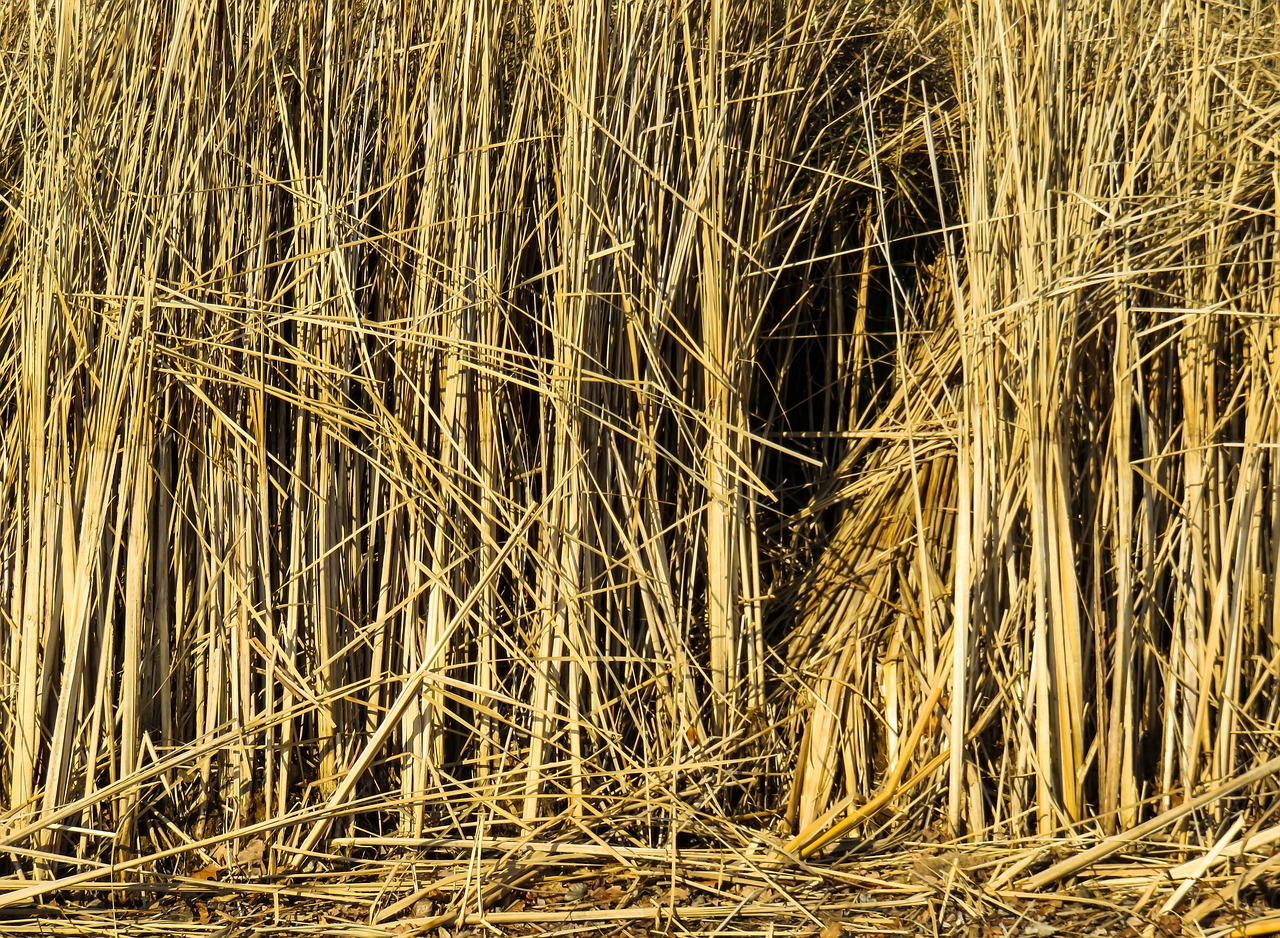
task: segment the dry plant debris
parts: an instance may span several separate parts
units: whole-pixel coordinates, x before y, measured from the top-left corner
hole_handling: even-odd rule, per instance
[[[567,844],[557,858],[529,853],[520,861],[487,857],[467,865],[452,859],[431,860],[418,851],[353,865],[329,875],[278,876],[267,882],[136,884],[62,896],[36,909],[9,913],[2,922],[6,934],[68,935],[89,933],[251,935],[263,934],[430,935],[439,938],[472,938],[479,935],[548,936],[583,933],[634,936],[740,936],[947,935],[968,938],[1052,938],[1056,936],[1119,936],[1133,938],[1266,934],[1280,918],[1280,888],[1250,882],[1237,894],[1239,864],[1203,875],[1176,909],[1167,905],[1178,883],[1171,859],[1186,852],[1181,845],[1160,840],[1143,844],[1142,854],[1108,861],[1057,892],[1037,893],[998,884],[1008,871],[1029,859],[1034,869],[1077,849],[1073,842],[1040,843],[1017,850],[911,843],[887,857],[850,859],[801,868],[727,859],[723,853],[692,851],[675,865],[650,858],[605,859]],[[497,896],[493,886],[521,862],[539,871],[491,905],[479,892]]]

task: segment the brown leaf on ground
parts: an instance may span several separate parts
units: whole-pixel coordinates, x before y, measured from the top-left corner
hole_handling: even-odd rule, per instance
[[[826,924],[819,933],[819,938],[843,938],[844,933],[843,922],[838,919],[834,919]]]
[[[436,904],[430,897],[423,897],[415,902],[412,907],[411,912],[413,917],[422,918],[428,918],[435,914],[436,908]]]
[[[589,895],[590,899],[596,902],[613,903],[621,899],[624,892],[623,888],[618,885],[610,885],[606,887],[598,887],[590,891]]]
[[[237,854],[237,865],[243,866],[261,862],[266,850],[266,843],[260,838],[255,838],[247,843]]]

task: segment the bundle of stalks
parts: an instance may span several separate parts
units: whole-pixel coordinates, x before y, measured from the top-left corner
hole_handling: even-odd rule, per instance
[[[423,838],[545,833],[559,827],[665,845],[687,830],[741,841],[777,803],[790,745],[773,686],[764,611],[790,536],[780,514],[825,472],[823,443],[806,453],[782,434],[852,420],[847,353],[868,307],[847,302],[848,265],[862,263],[856,224],[875,202],[860,114],[880,121],[886,181],[920,171],[925,137],[907,92],[943,45],[928,13],[909,5],[883,14],[854,3],[564,3],[55,2],[1,8],[0,154],[3,161],[3,514],[2,852],[21,870],[77,880],[226,866],[259,841],[267,869],[306,862],[338,834]],[[805,367],[815,360],[830,374],[816,394]],[[910,200],[889,194],[889,212],[910,216]]]
[[[860,438],[817,506],[842,497],[845,511],[809,581],[790,648],[811,708],[792,795],[793,848],[811,852],[827,840],[831,804],[862,806],[837,827],[848,830],[897,797],[909,770],[947,788],[946,813],[952,829],[988,839],[1098,825],[1113,832],[1183,803],[1204,783],[1233,778],[1275,756],[1280,502],[1276,483],[1277,409],[1277,155],[1280,145],[1280,62],[1275,5],[1201,3],[1019,4],[994,1],[964,6],[958,55],[962,127],[959,219],[918,300],[922,338],[897,341],[895,393],[885,410],[867,415]],[[1213,825],[1249,802],[1218,800],[1177,824]],[[1270,805],[1270,776],[1238,796]]]

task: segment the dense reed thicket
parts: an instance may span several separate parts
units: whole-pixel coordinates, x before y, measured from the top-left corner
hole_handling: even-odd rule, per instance
[[[1232,776],[1275,752],[1280,626],[1275,590],[1280,551],[1278,257],[1276,154],[1280,152],[1280,31],[1274,4],[978,4],[962,7],[956,120],[964,125],[957,215],[949,216],[944,255],[894,307],[898,322],[922,324],[921,338],[897,344],[895,395],[845,457],[825,497],[848,505],[803,591],[801,622],[787,647],[789,662],[817,678],[793,803],[809,826],[839,794],[867,800],[892,764],[946,768],[948,819],[957,829],[1014,835],[1068,828],[1093,818],[1110,830],[1180,801],[1201,782]]]
[[[56,856],[178,871],[260,836],[271,867],[360,845],[561,836],[668,846],[692,837],[728,846],[812,852],[862,821],[869,839],[938,823],[982,839],[1131,824],[1274,755],[1280,639],[1278,206],[1280,27],[1272,3],[980,1],[947,9],[924,3],[807,2],[222,0],[34,2],[0,6],[0,494],[1,852],[37,876],[59,875]],[[1248,789],[1262,817],[1273,783]]]

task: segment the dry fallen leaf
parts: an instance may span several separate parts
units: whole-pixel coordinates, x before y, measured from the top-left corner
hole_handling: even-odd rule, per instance
[[[237,855],[237,865],[243,866],[261,862],[266,850],[266,843],[260,838],[256,838],[246,843]]]
[[[622,887],[617,885],[612,885],[605,887],[601,887],[594,889],[590,892],[590,897],[593,901],[600,902],[616,902],[622,897],[623,893]]]
[[[217,880],[220,868],[217,864],[210,864],[191,874],[191,879],[203,881]]]
[[[412,907],[411,912],[412,916],[418,918],[428,918],[435,914],[435,904],[429,897],[423,897],[415,902]]]
[[[823,927],[819,933],[819,938],[842,938],[844,933],[842,920],[836,919],[829,922]]]

